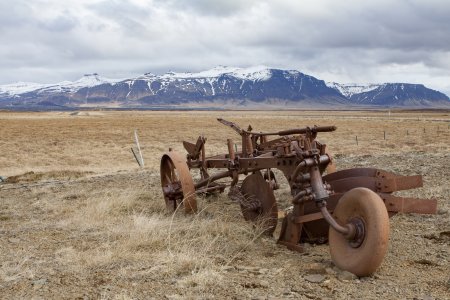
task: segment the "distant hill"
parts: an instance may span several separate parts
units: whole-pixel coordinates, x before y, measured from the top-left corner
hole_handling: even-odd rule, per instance
[[[100,107],[137,108],[174,106],[179,107],[193,106],[200,107],[255,108],[312,107],[400,107],[406,108],[435,107],[450,107],[450,98],[443,93],[427,88],[421,84],[392,83],[363,85],[353,84],[325,83],[324,81],[295,70],[284,70],[261,67],[240,68],[226,67],[217,67],[210,70],[197,73],[176,73],[172,72],[161,75],[156,75],[149,73],[134,78],[124,79],[108,79],[96,74],[87,74],[75,82],[66,81],[56,84],[18,83],[0,86],[0,107],[11,108],[43,107],[49,109],[88,107]]]

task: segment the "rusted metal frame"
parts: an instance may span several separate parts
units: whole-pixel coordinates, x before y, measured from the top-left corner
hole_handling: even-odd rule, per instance
[[[192,143],[185,141],[182,142],[185,149],[188,153],[189,156],[191,156],[191,158],[195,156],[195,151],[196,145]]]
[[[244,130],[234,123],[221,118],[216,119],[221,123],[231,128],[241,135],[244,134],[253,134],[256,136],[263,136],[276,135],[283,136],[296,134],[300,134],[311,133],[315,134],[319,132],[331,132],[336,130],[338,128],[335,126],[318,126],[301,128],[285,130],[276,132],[262,133],[255,133],[250,131],[251,127],[247,130]]]
[[[293,222],[296,223],[305,223],[321,219],[323,219],[323,215],[322,212],[319,211],[319,212],[303,215],[296,217],[295,218]]]
[[[239,164],[240,168],[249,168],[253,167],[262,168],[276,168],[280,166],[286,166],[288,165],[293,166],[300,161],[295,157],[268,157],[243,158],[239,158]]]
[[[227,146],[229,154],[228,153],[229,159],[233,162],[234,162],[236,158],[235,150],[233,146],[234,146],[234,144],[232,140],[231,139],[227,139]]]
[[[248,147],[247,140],[248,134],[243,132],[242,134],[241,132],[241,143],[242,151],[241,155],[243,158],[248,157],[248,152],[247,145]]]
[[[289,158],[282,157],[278,158],[278,157],[269,156],[265,157],[259,156],[258,157],[248,158],[239,158],[238,161],[240,169],[251,168],[276,168],[279,166],[285,166],[289,165],[293,166],[300,161],[295,157],[287,157]],[[230,159],[219,159],[207,159],[206,164],[207,168],[227,168],[230,164]]]
[[[300,241],[302,236],[303,223],[320,219],[324,219],[334,228],[339,232],[343,233],[346,237],[351,238],[354,236],[355,230],[351,224],[342,226],[337,223],[328,212],[327,207],[327,202],[330,193],[329,186],[324,184],[319,167],[322,164],[329,164],[330,158],[326,155],[321,159],[317,155],[311,151],[315,149],[316,144],[306,141],[304,151],[311,156],[302,160],[289,176],[289,181],[292,187],[300,179],[297,177],[308,175],[306,182],[309,182],[310,186],[305,188],[296,195],[293,200],[294,207],[293,212],[289,214],[284,222],[284,232],[281,234],[278,242],[293,250],[300,251],[303,249],[296,246]],[[312,214],[305,215],[305,201],[310,201],[315,199],[316,207],[321,210]]]
[[[208,172],[207,171],[206,162],[205,143],[203,142],[201,146],[201,174],[202,178],[208,178],[209,176]],[[203,141],[207,140],[203,138]]]
[[[195,189],[198,189],[209,184],[214,181],[231,176],[232,174],[232,170],[227,170],[229,171],[226,171],[212,175],[210,177],[203,179],[198,182],[194,184]]]
[[[245,135],[246,139],[246,149],[249,156],[253,156],[254,148],[253,142],[252,139],[252,135],[247,135],[247,134]]]
[[[188,153],[188,155],[191,159],[196,160],[198,159],[201,151],[204,150],[204,146],[206,141],[206,138],[202,136],[199,136],[195,144],[185,141],[183,141],[183,145],[186,150]]]
[[[268,141],[262,142],[261,143],[258,147],[258,149],[263,150],[267,149],[271,149],[272,150],[275,145],[286,141],[286,137],[282,137]],[[261,136],[261,138],[266,138],[265,136]]]
[[[230,159],[222,158],[219,158],[215,159],[207,159],[206,163],[206,167],[209,168],[227,168],[231,167],[231,163]]]
[[[299,252],[303,252],[303,247],[299,243],[301,239],[301,235],[303,227],[303,223],[295,223],[295,216],[302,216],[304,213],[304,204],[294,205],[293,212],[288,214],[283,224],[283,228],[282,229],[277,243],[286,246],[288,249]]]
[[[232,122],[225,120],[221,118],[217,118],[218,121],[223,124],[231,128],[235,131],[240,135],[245,131],[239,127],[239,126]]]
[[[230,170],[212,175],[211,176],[200,181],[194,184],[195,189],[198,189],[209,184],[214,181],[224,178],[233,176],[232,175],[235,170]],[[254,172],[259,171],[266,168],[252,168],[250,169],[242,170],[238,170],[237,173],[239,174],[250,173]]]
[[[205,193],[212,192],[220,190],[223,191],[225,189],[226,185],[222,184],[220,184],[216,185],[207,187],[203,187],[194,191],[197,193]]]
[[[321,162],[320,158],[312,160],[312,164],[309,168],[309,182],[311,186],[312,192],[312,198],[315,202],[321,213],[326,222],[334,229],[342,234],[347,238],[350,239],[354,237],[356,230],[352,224],[347,224],[343,226],[337,223],[327,210],[327,201],[329,197],[330,192],[327,187],[324,183],[319,168]],[[322,159],[322,164],[327,164],[329,161],[329,157],[325,155],[323,161]],[[311,147],[315,148],[316,144],[312,143]],[[304,160],[300,165],[304,162],[308,165],[307,160]],[[297,176],[290,178],[295,181]],[[300,215],[295,215],[296,218]],[[296,174],[295,170],[293,174]],[[306,197],[309,199],[310,197]]]

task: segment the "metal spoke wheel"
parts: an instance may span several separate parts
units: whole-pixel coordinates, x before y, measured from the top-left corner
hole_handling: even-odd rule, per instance
[[[196,212],[197,208],[195,194],[195,188],[191,174],[183,156],[174,151],[170,151],[163,155],[161,160],[160,171],[162,189],[166,204],[167,209],[171,212],[175,211],[180,206],[184,206],[185,212],[190,213]]]
[[[241,192],[244,197],[244,201],[240,202],[241,210],[245,219],[245,220],[254,222],[262,227],[267,234],[272,235],[276,227],[278,219],[278,212],[276,200],[270,185],[264,178],[259,171],[246,177],[243,182],[241,188]]]
[[[329,234],[329,241],[331,258],[337,267],[350,272],[358,276],[368,276],[375,272],[382,262],[388,247],[389,231],[389,217],[383,200],[374,192],[366,188],[354,188],[343,195],[340,199],[334,211],[334,217],[340,225],[353,224],[355,231],[354,237],[348,239],[336,231],[330,225]]]

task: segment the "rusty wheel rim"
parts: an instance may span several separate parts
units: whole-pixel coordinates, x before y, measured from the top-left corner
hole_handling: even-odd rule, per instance
[[[174,151],[171,151],[163,155],[160,166],[161,184],[166,206],[169,212],[175,212],[180,206],[184,206],[185,213],[194,213],[197,209],[195,194],[195,189],[192,177],[189,171],[189,169],[183,157],[178,153]]]
[[[330,225],[329,234],[329,238],[330,252],[333,262],[340,268],[351,272],[358,276],[367,276],[373,274],[382,262],[388,247],[389,231],[389,217],[383,201],[376,193],[366,188],[356,188],[347,192],[340,198],[339,202],[334,211],[334,217],[341,226],[348,224],[352,224],[355,228],[355,234],[352,238],[348,239],[336,231]]]

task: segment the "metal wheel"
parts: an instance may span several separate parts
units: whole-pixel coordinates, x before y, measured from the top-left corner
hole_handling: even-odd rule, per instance
[[[380,197],[374,192],[366,188],[354,188],[343,195],[340,199],[334,211],[334,217],[339,224],[343,226],[349,223],[354,224],[356,231],[355,236],[349,240],[335,230],[330,225],[329,234],[329,241],[331,257],[334,263],[340,268],[348,271],[358,276],[368,276],[375,272],[382,262],[388,247],[389,231],[389,217],[384,203]]]
[[[174,151],[170,151],[163,155],[161,160],[160,171],[162,189],[166,204],[167,209],[172,212],[176,210],[180,205],[184,206],[185,212],[190,213],[196,212],[197,208],[195,196],[195,189],[192,177],[189,171],[189,169],[183,156]]]
[[[268,182],[263,177],[260,171],[246,177],[243,182],[241,188],[241,192],[244,197],[245,201],[240,203],[241,209],[245,220],[254,222],[258,224],[261,224],[267,234],[272,235],[276,227],[278,219],[278,212],[277,205],[273,191]]]

